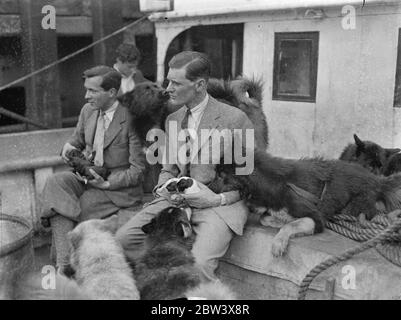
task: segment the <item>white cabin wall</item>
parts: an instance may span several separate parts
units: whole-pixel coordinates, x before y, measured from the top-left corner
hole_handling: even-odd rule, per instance
[[[401,16],[399,7],[379,7],[364,9],[365,17],[357,16],[355,30],[344,30],[341,26],[341,8],[326,9],[327,18],[320,20],[307,20],[302,17],[295,19],[289,14],[278,19],[276,15],[265,15],[244,24],[244,74],[248,76],[262,76],[265,82],[264,101],[264,110],[268,118],[270,141],[269,151],[273,154],[292,158],[321,155],[329,158],[338,157],[345,145],[352,140],[353,132],[358,133],[362,139],[372,140],[387,147],[397,146],[401,148],[401,115],[399,110],[393,108],[393,101],[398,40],[398,30],[401,26]],[[274,32],[305,32],[307,31],[319,31],[319,43],[317,89],[316,103],[282,101],[272,100],[273,59],[274,55]]]

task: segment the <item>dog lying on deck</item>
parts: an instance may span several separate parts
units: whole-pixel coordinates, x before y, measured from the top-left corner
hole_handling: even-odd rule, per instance
[[[375,175],[359,165],[337,160],[324,160],[319,158],[292,160],[274,157],[263,151],[255,151],[255,171],[250,175],[234,176],[234,165],[219,165],[218,170],[224,171],[231,178],[235,178],[242,186],[241,193],[248,195],[248,201],[255,206],[261,206],[276,211],[286,209],[288,213],[294,220],[284,225],[273,239],[272,252],[273,256],[281,256],[286,251],[289,239],[292,237],[322,232],[324,228],[326,219],[341,212],[345,208],[356,216],[363,212],[368,220],[377,214],[376,203],[382,203],[388,212],[401,207],[401,174],[385,177]]]
[[[354,139],[355,143],[350,144],[346,146],[341,154],[339,159],[344,161],[355,162],[369,170],[375,174],[381,174],[388,176],[396,172],[401,171],[401,157],[398,153],[401,149],[395,148],[384,148],[374,142],[368,141],[363,141],[354,133]]]
[[[233,294],[226,286],[219,282],[201,283],[201,272],[197,267],[193,256],[191,250],[194,238],[190,222],[185,211],[180,208],[170,207],[163,210],[147,224],[141,228],[147,235],[145,242],[144,252],[136,262],[134,268],[135,279],[142,299],[146,300],[169,299],[176,299],[193,296],[210,299],[230,300],[235,298]]]

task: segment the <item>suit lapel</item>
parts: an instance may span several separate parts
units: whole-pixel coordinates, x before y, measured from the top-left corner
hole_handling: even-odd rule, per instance
[[[195,150],[192,154],[191,162],[195,158],[201,149],[208,141],[209,136],[213,133],[214,130],[218,128],[219,124],[216,120],[220,118],[220,113],[216,104],[216,100],[209,95],[209,100],[201,119],[199,125],[197,129],[197,134],[196,138],[199,140],[194,143]],[[203,137],[201,135],[201,129],[208,129],[207,136]]]
[[[114,114],[113,119],[105,133],[104,142],[104,149],[106,149],[122,129],[122,124],[126,121],[124,112],[123,107],[119,104]]]
[[[96,129],[97,125],[97,121],[99,113],[99,111],[95,109],[93,109],[93,111],[89,117],[86,123],[85,127],[85,131],[86,143],[89,145],[93,145]]]

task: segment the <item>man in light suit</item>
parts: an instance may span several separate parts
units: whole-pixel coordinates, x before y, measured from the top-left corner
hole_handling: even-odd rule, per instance
[[[43,218],[51,223],[57,254],[57,263],[60,274],[68,264],[68,242],[66,238],[67,232],[73,229],[76,223],[88,219],[107,217],[115,213],[121,208],[132,207],[141,202],[143,193],[142,188],[143,175],[145,160],[140,141],[133,130],[130,116],[127,109],[118,103],[117,96],[121,81],[121,75],[112,68],[104,66],[98,66],[84,72],[83,76],[86,93],[85,97],[88,102],[82,109],[74,133],[64,146],[61,155],[65,162],[69,161],[66,154],[69,150],[77,149],[88,155],[96,150],[96,155],[94,159],[96,165],[104,166],[110,170],[110,174],[106,180],[92,171],[95,178],[84,185],[83,179],[70,171],[57,173],[53,175],[47,180],[42,194]]]
[[[225,254],[234,235],[242,235],[244,225],[247,219],[248,211],[237,190],[218,194],[211,191],[207,186],[216,176],[216,165],[208,161],[204,164],[193,161],[188,164],[182,163],[167,163],[163,165],[155,192],[160,196],[153,200],[150,204],[132,218],[117,232],[116,236],[122,244],[127,257],[131,260],[135,261],[145,237],[140,227],[149,222],[158,212],[167,207],[180,204],[161,191],[160,187],[172,177],[190,176],[199,182],[201,190],[193,195],[185,195],[186,202],[194,209],[191,219],[196,236],[192,251],[196,261],[206,279],[216,280],[215,271],[218,265],[218,259]],[[167,117],[166,124],[167,136],[169,136],[168,128],[170,123],[176,124],[179,129],[191,129],[197,132],[198,138],[202,129],[219,130],[227,129],[231,132],[235,129],[253,129],[251,122],[243,112],[238,109],[219,102],[208,95],[206,90],[210,72],[210,62],[207,56],[198,52],[184,51],[173,57],[169,63],[168,79],[169,83],[167,90],[170,95],[170,103],[174,106],[183,106]],[[191,158],[196,155],[201,155],[203,150],[215,147],[209,143],[210,139],[204,139],[203,143],[193,144]],[[185,149],[176,147],[173,152],[178,153]],[[217,156],[219,160],[224,152],[224,147]]]

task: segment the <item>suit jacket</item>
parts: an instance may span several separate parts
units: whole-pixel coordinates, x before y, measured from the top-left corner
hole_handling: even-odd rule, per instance
[[[138,201],[142,199],[143,192],[142,187],[143,175],[145,167],[145,156],[142,150],[140,140],[132,127],[132,122],[128,109],[119,104],[114,114],[113,119],[105,133],[104,144],[104,164],[111,172],[107,180],[110,182],[110,190],[106,190],[107,195],[118,207],[129,207],[135,205]],[[85,104],[81,111],[76,129],[68,142],[82,151],[84,150],[88,153],[92,152],[99,110],[89,104]]]
[[[224,129],[229,129],[229,134],[233,135],[233,129],[253,129],[253,125],[245,114],[240,110],[236,108],[220,102],[209,96],[209,100],[199,124],[197,131],[198,137],[200,137],[202,129],[209,129],[211,134],[214,132],[220,132]],[[197,151],[193,154],[194,158],[201,156],[204,151],[208,148],[209,159],[208,164],[194,162],[190,164],[190,174],[192,178],[207,185],[216,178],[216,164],[222,157],[225,149],[224,145],[220,144],[218,153],[214,152],[218,146],[215,144],[210,135],[201,137],[203,141],[199,141],[194,145]],[[248,211],[242,200],[235,202],[237,198],[237,191],[225,192],[227,205],[213,208],[214,210],[226,223],[235,233],[241,235],[243,231],[243,227],[247,219]],[[158,186],[162,185],[169,179],[173,177],[179,177],[185,174],[185,165],[178,163],[174,164],[164,164],[159,177]],[[182,121],[187,109],[183,107],[168,116],[166,120],[166,133],[170,140],[169,126],[169,122],[174,121],[177,123],[178,130],[180,130]],[[178,145],[177,150],[173,150],[176,154],[180,148]],[[232,149],[225,151],[232,152]]]

